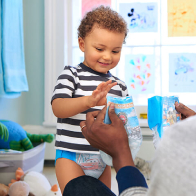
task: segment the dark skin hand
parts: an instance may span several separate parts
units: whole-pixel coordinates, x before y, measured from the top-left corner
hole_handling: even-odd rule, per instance
[[[80,126],[84,128],[82,128],[82,132],[85,137],[92,146],[101,150],[105,152],[110,155],[113,159],[113,165],[117,173],[120,168],[121,168],[125,166],[134,166],[134,164],[129,146],[127,134],[122,121],[116,114],[114,110],[114,105],[112,102],[109,107],[109,116],[111,120],[111,124],[107,124],[103,123],[106,111],[106,107],[105,107],[100,111],[96,111],[87,113],[86,117],[86,121],[81,121]],[[82,126],[87,125],[84,127]]]
[[[192,110],[183,104],[181,103],[176,102],[175,105],[176,110],[180,113],[181,113],[181,118],[182,120],[188,118],[188,117],[196,115],[196,112]]]

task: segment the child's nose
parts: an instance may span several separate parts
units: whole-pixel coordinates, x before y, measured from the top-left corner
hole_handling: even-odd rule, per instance
[[[112,57],[110,52],[105,52],[103,56],[103,59],[108,61],[111,60]]]

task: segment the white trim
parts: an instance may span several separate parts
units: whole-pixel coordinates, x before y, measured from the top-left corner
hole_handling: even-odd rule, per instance
[[[31,134],[49,134],[53,133],[51,134],[56,134],[56,128],[54,127],[48,127],[36,125],[24,125],[23,128],[24,130]]]
[[[53,113],[52,110],[50,103],[52,95],[53,89],[55,85],[58,76],[60,72],[61,71],[62,71],[61,67],[63,68],[67,60],[67,51],[68,45],[66,48],[67,36],[67,29],[66,25],[67,17],[67,1],[65,0],[45,0],[45,97],[44,120],[43,125],[46,126],[55,126],[56,124],[56,118]],[[61,66],[58,65],[63,65]]]

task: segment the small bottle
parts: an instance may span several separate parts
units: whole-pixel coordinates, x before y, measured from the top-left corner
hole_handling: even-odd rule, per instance
[[[111,124],[108,113],[109,106],[111,102],[114,103],[115,108],[115,112],[118,116],[123,122],[128,136],[129,143],[129,147],[130,147],[133,159],[134,160],[140,148],[142,141],[142,135],[141,130],[139,126],[139,122],[134,108],[133,100],[131,96],[127,97],[114,97],[108,96],[107,99],[107,109],[104,121],[104,123],[109,124]],[[113,165],[112,161],[112,157],[104,152],[100,150],[100,154],[103,160],[106,164],[111,166]]]

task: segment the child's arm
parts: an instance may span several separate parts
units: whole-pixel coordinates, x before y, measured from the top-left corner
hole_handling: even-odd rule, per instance
[[[109,81],[100,83],[98,86],[93,92],[91,96],[85,96],[77,98],[58,98],[52,101],[52,109],[55,116],[59,118],[67,118],[73,116],[86,110],[92,107],[96,106],[100,106],[106,104],[106,96],[110,89],[118,83],[116,82],[112,83],[112,82],[110,79]]]

